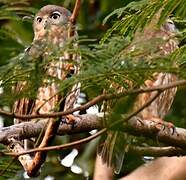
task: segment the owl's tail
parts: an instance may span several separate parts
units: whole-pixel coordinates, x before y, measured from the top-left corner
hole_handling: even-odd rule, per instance
[[[98,153],[102,158],[103,162],[107,164],[108,167],[112,167],[115,173],[118,174],[121,170],[122,167],[125,154],[125,142],[124,133],[120,132],[117,132],[109,131],[107,134],[106,140],[104,136],[103,138],[102,136],[100,146],[98,149]]]

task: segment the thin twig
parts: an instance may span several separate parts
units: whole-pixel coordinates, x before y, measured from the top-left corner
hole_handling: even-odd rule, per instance
[[[72,14],[70,18],[71,23],[74,25],[75,25],[77,19],[80,9],[81,4],[81,0],[76,0],[75,6]]]
[[[76,0],[75,6],[72,14],[70,18],[70,25],[69,32],[68,36],[71,37],[73,37],[75,34],[75,26],[78,15],[80,10],[81,0]]]

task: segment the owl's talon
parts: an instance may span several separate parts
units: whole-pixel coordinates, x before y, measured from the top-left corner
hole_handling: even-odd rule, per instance
[[[61,123],[64,124],[71,125],[71,127],[72,129],[76,127],[77,123],[76,121],[76,117],[70,114],[71,115],[67,115],[63,117],[62,116]]]
[[[174,135],[176,132],[177,134],[176,129],[173,123],[169,122],[165,122],[167,123],[167,128],[171,130],[172,128],[172,132],[171,135]]]
[[[61,120],[61,124],[68,124],[66,118],[67,117],[62,117]]]
[[[173,134],[177,133],[175,128],[174,124],[173,124],[170,122],[162,122],[164,127],[163,130],[165,130],[167,128],[171,133],[171,135],[175,135]],[[171,132],[171,130],[172,130],[172,131]]]
[[[164,121],[162,119],[154,118],[151,120],[154,121],[156,123],[156,127],[159,129],[165,131],[163,130],[168,129],[171,133],[171,135],[174,135],[176,133],[177,135],[176,129],[173,123]],[[161,127],[159,127],[160,124]],[[172,128],[172,133],[171,131]]]
[[[70,114],[66,116],[67,119],[69,124],[70,124],[72,129],[76,127],[77,123],[76,121],[76,117],[74,115]]]
[[[138,118],[137,117],[137,121],[142,125],[144,125],[144,123],[142,119]]]
[[[178,136],[178,132],[177,134],[176,129],[175,127],[172,127],[172,135],[174,135],[176,133]]]
[[[71,128],[74,129],[76,126],[77,128],[77,122],[75,121],[71,124]]]

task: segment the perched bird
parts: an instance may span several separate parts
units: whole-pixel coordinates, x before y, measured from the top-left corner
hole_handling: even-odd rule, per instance
[[[36,95],[35,99],[31,99],[26,97],[20,99],[15,102],[14,107],[14,112],[21,115],[30,114],[30,115],[37,114],[51,113],[55,111],[64,111],[68,109],[73,108],[79,94],[79,84],[75,84],[74,86],[70,88],[69,92],[61,93],[59,84],[74,74],[77,74],[79,70],[78,64],[80,59],[78,55],[74,54],[70,54],[62,50],[68,42],[73,39],[74,45],[73,43],[74,48],[77,45],[74,40],[77,35],[76,31],[73,26],[74,33],[70,32],[72,28],[71,26],[70,19],[71,14],[68,10],[63,7],[54,5],[48,5],[41,8],[35,16],[33,24],[34,38],[30,48],[26,49],[26,54],[34,61],[44,64],[43,71],[49,78],[43,78],[40,85],[36,90]],[[22,93],[27,85],[27,81],[18,83],[14,90],[18,93]],[[66,118],[73,123],[73,115],[67,115]],[[15,123],[19,123],[23,121],[19,119],[15,119]],[[48,120],[52,120],[54,118],[48,118]]]
[[[139,52],[135,60],[139,62],[144,59],[155,59],[159,57],[164,57],[170,54],[175,51],[178,47],[178,42],[175,36],[177,31],[175,26],[173,22],[169,19],[159,28],[157,26],[159,13],[142,32],[136,32],[134,39],[131,44],[122,52],[125,56],[133,52]],[[127,135],[120,132],[108,131],[106,139],[102,141],[100,146],[99,153],[102,157],[103,162],[114,169],[117,174],[121,169],[123,161],[124,155],[124,150],[125,136]],[[158,126],[160,124],[168,126],[174,126],[170,123],[167,123],[162,120],[168,112],[171,106],[175,96],[177,88],[175,86],[174,88],[168,89],[160,93],[160,94],[153,102],[140,112],[137,115],[138,119],[142,120],[151,120],[157,122]],[[151,88],[155,86],[163,85],[168,84],[177,80],[176,75],[171,73],[157,72],[152,75],[151,79],[146,80],[143,85],[143,87]],[[134,107],[132,108],[133,112],[134,112],[145,104],[150,99],[157,94],[157,90],[152,92],[144,93],[138,95],[135,100]],[[130,83],[132,87],[132,82]]]

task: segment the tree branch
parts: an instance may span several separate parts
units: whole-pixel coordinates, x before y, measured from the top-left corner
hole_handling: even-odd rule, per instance
[[[168,129],[160,129],[155,122],[149,119],[147,120],[143,120],[143,124],[139,121],[138,117],[133,117],[133,118],[123,124],[123,127],[122,131],[126,132],[133,135],[138,136],[140,135],[145,137],[154,139],[164,143],[168,145],[179,147],[185,149],[186,147],[186,129],[180,128],[175,127],[176,133],[172,134],[172,132]],[[64,134],[69,133],[69,134],[74,133],[89,131],[92,129],[99,129],[102,127],[101,122],[101,118],[100,116],[92,115],[88,114],[90,115],[79,115],[77,119],[77,126],[72,130],[70,126],[66,124],[61,124],[59,128],[58,133],[60,135]],[[17,138],[23,139],[26,138],[30,138],[34,136],[34,133],[26,134],[26,136],[24,137],[24,134],[20,134],[21,130],[19,130],[23,127],[26,129],[31,128],[29,127],[34,128],[30,131],[36,132],[35,136],[37,136],[40,129],[41,130],[41,125],[39,122],[35,124],[35,127],[33,122],[26,122],[28,123],[23,123],[11,126],[8,128],[1,128],[0,131],[0,142],[2,143],[6,142],[7,143],[12,136],[11,135],[12,132],[15,131],[14,135]],[[80,143],[85,143],[98,136],[103,132],[99,130],[99,133],[79,141],[63,145],[47,147],[46,148],[36,149],[22,153],[18,154],[14,153],[7,153],[7,155],[11,155],[16,156],[22,154],[24,154],[38,151],[59,150],[71,147]],[[18,129],[18,134],[16,134],[16,129]]]
[[[9,139],[13,137],[14,138],[18,140],[29,139],[34,137],[38,137],[40,133],[45,125],[47,120],[41,120],[37,122],[32,121],[26,122],[24,122],[7,127],[0,128],[0,143],[1,143],[5,145],[9,144]],[[103,118],[103,113],[96,114],[98,115],[88,114],[84,115],[76,116],[76,126],[72,128],[73,127],[69,124],[67,124],[61,123],[57,132],[58,135],[71,134],[77,133],[88,132],[94,129],[98,129],[102,128],[101,121],[102,116]]]
[[[46,120],[48,121],[46,131],[45,129],[45,133],[39,146],[38,149],[44,148],[51,145],[51,143],[55,137],[56,135],[57,130],[59,126],[60,122],[59,117],[58,120],[57,120],[50,118],[52,119]],[[47,156],[47,151],[34,151],[36,152],[31,162],[28,163],[30,164],[26,164],[27,170],[26,168],[27,174],[31,177],[37,176],[35,175],[39,173],[38,172],[41,166],[45,161]],[[19,155],[18,156],[19,158]]]
[[[150,147],[152,146],[148,147],[134,146],[130,145],[132,146],[129,146],[129,150],[128,150],[129,152],[143,156],[151,156],[155,157],[168,156],[183,155],[186,155],[186,150],[184,150],[180,148],[170,146],[164,147]]]
[[[75,6],[72,14],[70,18],[70,20],[72,24],[73,25],[77,24],[76,23],[77,18],[80,10],[81,0],[76,0]]]
[[[70,18],[70,22],[69,35],[67,36],[72,37],[75,35],[75,26],[78,15],[80,10],[81,0],[76,0],[76,1],[73,12]]]

